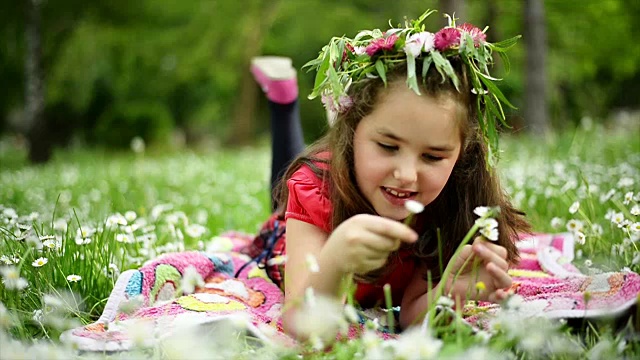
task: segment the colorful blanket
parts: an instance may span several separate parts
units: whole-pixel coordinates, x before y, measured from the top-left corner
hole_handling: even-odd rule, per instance
[[[241,323],[247,334],[264,341],[294,344],[293,340],[283,333],[280,322],[284,294],[249,257],[237,251],[252,241],[250,236],[230,232],[222,237],[233,245],[231,251],[213,253],[197,252],[185,252],[166,254],[146,263],[139,269],[126,271],[120,275],[108,300],[102,315],[95,323],[69,330],[61,335],[62,341],[72,343],[79,349],[85,351],[125,351],[140,345],[126,326],[144,320],[148,327],[149,341],[167,336],[184,324],[198,325],[218,322]],[[510,271],[514,281],[512,289],[523,298],[518,310],[527,315],[542,315],[552,318],[585,318],[620,315],[636,304],[640,290],[640,275],[630,272],[603,273],[595,275],[583,275],[573,264],[573,237],[569,234],[545,235],[532,236],[518,242],[522,260],[518,267]],[[470,324],[478,325],[490,316],[500,311],[500,305],[480,303],[466,306],[462,314]],[[198,286],[192,294],[177,293],[188,267],[194,267],[204,280],[204,286]],[[379,312],[382,320],[387,316]],[[383,337],[393,336],[382,332]]]

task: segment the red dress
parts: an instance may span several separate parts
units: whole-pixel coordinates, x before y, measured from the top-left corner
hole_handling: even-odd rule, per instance
[[[320,179],[308,166],[304,165],[295,172],[287,182],[289,193],[286,211],[284,219],[280,218],[275,214],[265,224],[261,233],[262,239],[263,244],[270,241],[273,245],[269,255],[270,258],[286,254],[286,235],[283,220],[295,219],[316,226],[328,234],[332,232],[331,223],[332,204],[330,200],[327,184]],[[387,283],[391,284],[393,305],[399,306],[404,292],[413,275],[415,267],[410,251],[406,250],[400,252],[399,260],[395,263],[393,271],[374,283],[358,283],[354,299],[364,308],[369,308],[379,305],[385,306],[384,299],[383,286]],[[285,264],[266,266],[267,273],[273,281],[282,288],[285,268]],[[278,239],[269,238],[268,236],[278,232],[279,230],[281,234]],[[254,257],[259,255],[259,249],[255,249],[250,255]],[[322,169],[326,169],[326,164],[319,163],[316,165]]]

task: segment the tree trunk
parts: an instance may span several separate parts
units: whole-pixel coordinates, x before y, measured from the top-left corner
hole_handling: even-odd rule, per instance
[[[455,14],[455,19],[460,19],[463,21],[461,23],[465,22],[465,11],[464,0],[439,0],[439,10],[440,16],[444,16],[444,14],[448,14],[453,18]],[[444,25],[448,25],[448,19],[444,18]],[[458,21],[455,22],[458,24]]]
[[[279,5],[279,1],[268,1],[264,3],[259,2],[251,13],[250,18],[250,22],[260,24],[256,27],[250,26],[246,27],[248,33],[245,34],[245,50],[242,57],[238,71],[242,74],[239,89],[239,97],[235,104],[233,114],[231,135],[226,141],[226,145],[242,145],[250,143],[253,139],[257,104],[257,96],[259,87],[255,82],[249,70],[251,58],[260,55],[261,48],[266,34],[275,19]]]
[[[525,0],[524,5],[524,38],[526,49],[526,65],[524,119],[532,133],[540,135],[546,135],[550,130],[546,97],[546,66],[545,64],[547,52],[546,30],[543,0]]]
[[[52,139],[47,136],[47,124],[44,115],[45,100],[44,95],[44,76],[42,64],[41,27],[41,10],[42,0],[26,0],[26,43],[25,68],[25,106],[24,117],[27,138],[29,143],[29,160],[33,163],[42,163],[46,162],[50,159],[52,152]]]

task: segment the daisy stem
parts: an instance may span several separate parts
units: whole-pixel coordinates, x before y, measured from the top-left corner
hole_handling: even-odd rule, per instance
[[[465,236],[458,247],[445,268],[440,280],[441,285],[437,288],[435,296],[432,298],[436,301],[431,303],[429,307],[428,312],[432,317],[435,312],[431,311],[435,306],[438,299],[442,296],[446,286],[445,286],[455,263],[454,259],[456,259],[460,254],[465,245],[469,243],[474,234],[478,231],[479,227],[478,223],[476,221],[474,224]],[[433,323],[433,319],[430,319],[429,323]]]
[[[393,304],[392,300],[391,287],[388,283],[383,286],[383,288],[387,310],[387,315],[388,319],[387,323],[389,330],[390,333],[395,333],[395,321],[393,311]]]

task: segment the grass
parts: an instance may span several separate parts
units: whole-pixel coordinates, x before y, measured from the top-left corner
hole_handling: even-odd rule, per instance
[[[24,151],[5,144],[0,149],[0,253],[5,264],[3,278],[17,277],[0,287],[0,342],[7,346],[10,337],[23,341],[10,346],[17,349],[33,337],[44,339],[47,345],[29,345],[32,352],[43,346],[56,347],[58,334],[67,328],[92,322],[100,315],[118,274],[164,252],[203,248],[211,244],[215,235],[230,229],[254,233],[269,213],[268,175],[269,159],[266,147],[248,148],[237,151],[184,152],[110,153],[93,150],[61,151],[45,166],[30,166],[26,164]],[[596,128],[559,134],[545,140],[523,136],[503,138],[504,153],[500,166],[503,183],[517,205],[526,212],[535,229],[542,232],[579,231],[585,236],[585,244],[578,246],[576,263],[584,272],[617,271],[625,267],[637,272],[640,268],[638,215],[634,215],[640,199],[640,134],[636,131],[614,132]],[[447,330],[438,332],[445,341],[438,348],[441,355],[462,356],[512,356],[518,358],[536,358],[540,347],[533,346],[513,327],[484,340],[479,336],[464,337]],[[588,329],[579,335],[566,335],[567,342],[544,356],[557,358],[603,354],[637,354],[638,345],[605,328]],[[352,358],[380,348],[364,338],[360,341],[337,344],[329,353],[305,352],[308,358]],[[424,339],[410,333],[402,336],[395,346],[422,351],[416,343],[425,343]],[[297,353],[261,349],[272,357],[297,357]],[[564,326],[545,324],[549,333],[568,333]],[[167,357],[165,351],[142,354],[155,358]],[[38,258],[47,258],[47,263],[40,268],[32,265]],[[238,358],[257,356],[252,351],[236,353]],[[23,279],[29,285],[16,292],[12,287],[24,287],[16,279]],[[78,274],[82,279],[74,283],[66,278]]]

